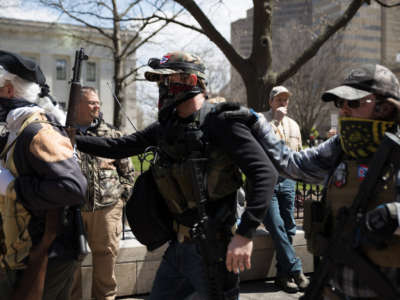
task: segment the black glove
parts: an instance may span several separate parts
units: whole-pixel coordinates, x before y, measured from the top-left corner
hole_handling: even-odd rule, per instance
[[[397,210],[396,204],[392,203],[380,205],[374,209],[368,212],[362,222],[361,227],[361,238],[364,243],[371,244],[379,248],[385,247],[385,242],[392,237],[393,234],[399,225],[398,223]]]
[[[242,106],[238,103],[233,103],[227,102],[225,103],[221,103],[217,105],[216,106],[214,112],[218,114],[222,113],[222,115],[224,119],[241,121],[250,127],[258,120],[258,116],[256,112],[252,109],[249,109],[243,106]]]

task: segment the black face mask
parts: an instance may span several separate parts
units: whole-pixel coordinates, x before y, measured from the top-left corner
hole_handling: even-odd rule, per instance
[[[31,107],[36,106],[36,105],[26,100],[22,99],[18,99],[12,98],[14,99],[4,98],[0,98],[0,122],[5,122],[8,114],[11,110],[22,107]]]
[[[169,98],[168,97],[168,86],[163,83],[160,83],[159,86],[159,96],[158,109],[160,110],[162,107],[164,103],[165,99]]]
[[[163,82],[159,84],[159,98],[158,107],[159,111],[158,115],[158,119],[162,124],[166,122],[171,116],[177,106],[182,103],[192,98],[198,94],[204,92],[204,91],[201,87],[197,86],[188,85],[180,83],[173,83]]]

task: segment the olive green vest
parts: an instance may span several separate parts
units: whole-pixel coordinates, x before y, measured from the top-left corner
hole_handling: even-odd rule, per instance
[[[204,104],[202,108],[192,122],[183,124],[176,121],[171,121],[172,123],[167,126],[168,130],[162,133],[159,140],[159,146],[162,154],[155,159],[152,169],[154,179],[161,194],[166,201],[168,207],[171,213],[178,215],[184,214],[187,210],[195,208],[196,204],[191,174],[191,170],[188,164],[188,159],[197,158],[207,158],[204,170],[205,174],[206,186],[209,201],[215,201],[231,194],[235,192],[242,184],[241,175],[238,168],[227,154],[212,145],[209,145],[207,139],[200,128],[206,116],[213,106],[209,104]]]
[[[29,221],[31,217],[29,213],[20,202],[16,201],[16,194],[13,181],[8,185],[5,197],[0,195],[0,210],[2,222],[2,228],[4,239],[2,242],[2,247],[5,251],[1,252],[0,263],[2,265],[7,264],[7,267],[11,269],[22,269],[26,267],[24,260],[29,254],[32,243],[28,230]],[[18,173],[15,166],[14,157],[15,140],[14,142],[7,144],[0,156],[5,167],[10,170],[14,177],[18,177]],[[44,117],[38,111],[27,118],[22,125],[16,137],[32,122],[46,122]]]
[[[331,177],[329,184],[327,194],[327,203],[331,210],[333,216],[332,220],[333,227],[335,227],[335,220],[339,210],[342,206],[350,207],[350,206],[358,191],[360,183],[357,173],[358,163],[353,160],[344,161],[347,165],[347,175],[346,179],[347,183],[343,187],[339,188],[334,185]],[[376,264],[385,267],[400,267],[400,237],[394,235],[388,242],[388,247],[380,250],[372,247],[365,247],[363,250],[366,255]],[[368,211],[373,209],[379,205],[395,201],[395,175],[392,179],[379,193],[379,197],[378,197],[368,204]]]

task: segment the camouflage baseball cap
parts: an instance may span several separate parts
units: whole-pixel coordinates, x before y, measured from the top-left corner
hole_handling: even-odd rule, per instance
[[[205,67],[203,63],[199,57],[195,55],[184,52],[176,52],[171,52],[165,55],[161,59],[155,58],[151,58],[147,64],[154,70],[145,72],[145,78],[149,81],[159,81],[161,75],[166,75],[183,73],[196,74],[199,78],[206,79],[205,72]]]
[[[341,85],[323,93],[322,100],[327,102],[335,100],[336,98],[340,98],[348,100],[357,100],[371,94],[381,95],[380,96],[393,98],[400,101],[400,87],[399,82],[395,75],[387,68],[378,64],[365,64],[351,70]]]

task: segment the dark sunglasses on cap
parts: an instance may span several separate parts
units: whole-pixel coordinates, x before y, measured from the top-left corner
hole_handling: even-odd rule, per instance
[[[347,102],[348,107],[352,108],[353,109],[359,108],[361,105],[362,104],[366,103],[379,102],[379,101],[373,98],[362,99],[354,100],[347,100],[339,98],[336,98],[334,101],[335,108],[336,107],[340,109],[344,107],[344,103]]]

